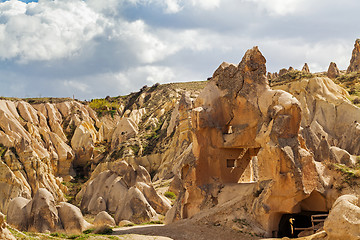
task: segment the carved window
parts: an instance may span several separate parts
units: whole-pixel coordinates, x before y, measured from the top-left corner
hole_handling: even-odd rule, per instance
[[[235,159],[227,159],[226,162],[227,166],[226,164],[227,168],[231,168],[235,167]]]

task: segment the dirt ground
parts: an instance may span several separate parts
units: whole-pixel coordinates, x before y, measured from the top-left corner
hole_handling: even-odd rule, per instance
[[[220,226],[212,226],[191,224],[184,221],[180,221],[173,224],[165,225],[151,225],[117,228],[113,229],[113,235],[135,234],[148,236],[167,237],[165,238],[156,238],[154,239],[193,240],[232,240],[236,239],[243,240],[251,240],[260,239],[260,238],[252,236],[237,231],[226,229]]]

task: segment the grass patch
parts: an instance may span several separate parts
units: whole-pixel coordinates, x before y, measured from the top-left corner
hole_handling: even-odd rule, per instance
[[[271,80],[270,83],[271,86],[281,85],[282,84],[291,82],[306,78],[311,78],[315,76],[314,74],[302,71],[296,70],[293,70],[289,71],[284,74],[283,75]]]
[[[345,164],[332,164],[331,167],[340,172],[344,177],[346,182],[350,185],[351,185],[355,182],[353,181],[356,180],[360,178],[360,166],[359,161],[354,168],[349,167],[344,165]]]
[[[0,154],[1,158],[3,158],[8,148],[1,144],[0,145]]]
[[[175,200],[177,196],[176,195],[176,194],[170,191],[168,191],[164,193],[164,196],[170,199]]]
[[[335,79],[336,82],[343,83],[351,83],[358,82],[360,78],[360,72],[350,72],[352,73],[348,73],[340,76]]]
[[[118,110],[121,106],[122,105],[117,102],[112,102],[105,99],[93,99],[89,104],[90,107],[96,112],[98,116],[111,115],[113,118],[116,113],[117,113],[117,108]]]
[[[140,148],[140,146],[136,144],[135,145],[131,145],[129,146],[131,150],[132,150],[134,155],[137,156],[139,152]]]

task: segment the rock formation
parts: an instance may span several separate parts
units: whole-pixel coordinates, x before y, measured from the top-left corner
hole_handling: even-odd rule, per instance
[[[0,239],[5,240],[16,240],[16,239],[6,227],[7,225],[5,221],[5,217],[0,211]]]
[[[353,51],[352,52],[352,56],[350,62],[350,64],[347,70],[347,73],[360,71],[360,39],[357,39],[355,42]]]
[[[93,110],[75,101],[58,103],[44,103],[31,105],[23,101],[18,101],[0,100],[0,145],[4,152],[0,160],[0,183],[5,191],[1,192],[1,198],[5,200],[0,203],[0,210],[7,210],[7,206],[10,200],[15,197],[21,196],[29,199],[39,188],[44,187],[49,190],[57,201],[64,201],[63,192],[67,190],[61,183],[61,177],[68,179],[75,174],[73,168],[73,161],[77,159],[81,160],[84,152],[86,153],[86,160],[91,161],[91,152],[93,147],[92,143],[100,140],[97,132],[94,127],[94,124],[100,124]],[[76,134],[73,142],[75,151],[71,148],[70,141],[73,136],[75,130]],[[77,133],[83,129],[80,134]]]
[[[331,62],[328,69],[327,74],[328,77],[332,79],[334,79],[338,77],[339,75],[340,77],[340,72],[336,64],[337,63]]]
[[[139,166],[135,168],[124,161],[117,161],[98,165],[94,171],[91,178],[87,184],[78,195],[77,198],[81,200],[81,208],[86,212],[97,214],[102,211],[107,211],[115,215],[116,222],[118,223],[122,220],[129,220],[136,223],[148,222],[152,219],[157,219],[157,213],[165,215],[171,204],[165,199],[159,196],[152,186],[150,176],[144,167]]]
[[[105,211],[101,211],[103,212],[99,212],[96,216],[93,223],[94,225],[94,226],[98,227],[106,225],[113,227],[116,225],[114,218],[109,214]]]
[[[358,123],[360,122],[360,110],[347,99],[349,95],[345,90],[334,83],[331,79],[324,77],[317,77],[309,79],[303,79],[299,81],[295,81],[274,87],[276,89],[280,89],[289,92],[300,101],[302,110],[301,133],[306,142],[306,146],[315,154],[317,148],[324,137],[330,146],[334,146],[339,147],[347,151],[352,155],[356,155],[360,154],[359,139],[357,135],[359,131]]]
[[[324,226],[324,230],[326,231],[329,240],[355,240],[359,239],[360,235],[360,198],[353,195],[343,195],[337,199],[332,208],[327,219],[326,220]]]
[[[310,71],[309,67],[307,63],[305,63],[302,69],[303,72],[310,73]]]
[[[239,65],[229,64],[222,64],[215,72],[211,80],[196,100],[192,115],[192,121],[194,134],[192,151],[195,157],[193,161],[183,165],[181,176],[185,191],[179,198],[171,213],[166,218],[187,218],[193,216],[203,210],[217,205],[219,192],[224,186],[246,182],[258,182],[262,184],[261,196],[254,202],[253,211],[254,217],[268,233],[278,228],[273,224],[279,221],[282,212],[295,212],[300,211],[299,202],[308,197],[314,191],[321,191],[321,185],[317,182],[318,177],[312,156],[299,141],[298,136],[301,120],[301,112],[300,103],[291,95],[283,91],[271,90],[266,79],[265,59],[256,47],[247,51]]]
[[[9,224],[22,231],[45,232],[65,231],[67,233],[80,233],[86,229],[91,227],[91,225],[85,221],[79,209],[75,206],[68,203],[62,202],[58,205],[56,205],[55,201],[50,192],[43,188],[40,187],[32,200],[25,199],[20,197],[14,198],[9,204],[9,208],[7,214]]]

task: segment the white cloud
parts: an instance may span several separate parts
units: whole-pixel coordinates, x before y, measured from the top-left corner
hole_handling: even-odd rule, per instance
[[[71,88],[76,90],[74,91],[79,91],[83,93],[87,93],[91,91],[89,91],[89,86],[86,84],[82,82],[78,81],[69,80],[65,80],[64,82],[64,86],[67,88]]]
[[[0,3],[0,7],[3,18],[3,22],[0,26],[2,38],[0,38],[0,58],[5,59],[15,58],[22,62],[27,62],[33,60],[50,60],[69,57],[78,53],[86,43],[102,32],[104,27],[99,24],[101,21],[101,16],[93,11],[83,2],[79,0],[73,1],[52,1],[46,0],[35,3],[25,5],[15,0],[8,2]]]
[[[165,2],[164,2],[166,7],[165,10],[166,13],[176,13],[182,10],[182,8],[179,3],[179,0],[165,0]]]
[[[190,0],[190,1],[193,6],[197,6],[205,10],[211,10],[219,7],[220,5],[220,0]]]
[[[266,11],[271,15],[275,16],[277,15],[282,16],[295,13],[298,13],[302,11],[307,7],[309,7],[310,0],[246,0],[244,1],[252,2],[258,5],[259,8]]]

